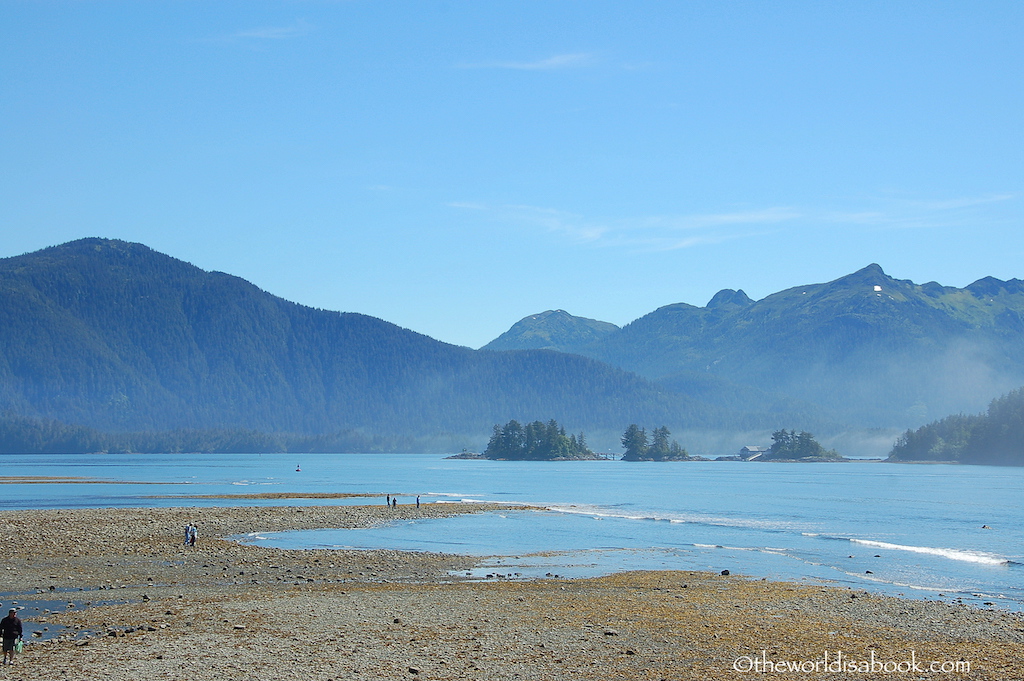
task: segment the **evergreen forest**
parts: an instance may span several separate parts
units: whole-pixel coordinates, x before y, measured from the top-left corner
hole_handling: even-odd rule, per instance
[[[588,448],[584,433],[566,435],[566,429],[552,419],[547,422],[535,421],[522,426],[517,420],[510,420],[504,426],[494,425],[492,435],[484,452],[484,458],[495,460],[582,460],[599,458]]]
[[[536,414],[588,431],[601,448],[614,448],[622,424],[667,423],[703,447],[720,433],[768,432],[780,422],[798,422],[827,436],[874,427],[906,429],[890,459],[991,463],[1020,461],[1011,395],[994,402],[985,416],[962,416],[1024,383],[1024,282],[986,277],[962,289],[893,279],[875,265],[831,282],[797,287],[753,301],[741,291],[722,290],[703,308],[681,303],[667,305],[622,327],[557,311],[532,316],[483,350],[454,346],[364,314],[315,309],[284,300],[230,274],[206,271],[138,244],[91,237],[0,261],[0,451],[448,451],[481,447],[492,424]],[[664,425],[650,432],[638,427],[625,451],[627,460],[685,458]],[[803,433],[788,432],[770,458],[814,459],[831,453],[811,447]],[[930,414],[960,413],[916,430]]]
[[[780,429],[772,433],[773,444],[765,455],[760,458],[764,461],[778,460],[791,461],[816,461],[839,460],[843,458],[834,450],[826,450],[809,432]]]
[[[640,427],[636,424],[631,424],[624,433],[621,439],[625,452],[621,460],[626,461],[681,461],[690,459],[688,453],[674,440],[669,441],[670,431],[666,426],[660,426],[653,431],[649,440],[645,429]]]
[[[584,357],[543,350],[484,352],[447,344],[369,316],[309,308],[278,298],[235,276],[202,270],[138,244],[102,239],[85,239],[0,261],[0,411],[32,421],[10,422],[5,448],[32,451],[56,447],[73,451],[132,450],[207,450],[315,447],[327,442],[349,449],[403,448],[417,442],[431,452],[481,446],[490,427],[523,413],[543,413],[587,429],[642,418],[701,424],[722,417],[699,402],[654,385],[636,375]]]
[[[895,443],[888,460],[895,462],[911,462],[918,461],[1000,465],[1024,465],[1024,387],[1013,391],[992,401],[986,413],[975,415],[953,415],[913,430],[906,431]]]

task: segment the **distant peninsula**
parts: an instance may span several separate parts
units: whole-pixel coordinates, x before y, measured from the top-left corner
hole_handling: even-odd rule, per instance
[[[1024,388],[1020,388],[992,401],[986,413],[975,415],[952,415],[914,430],[908,430],[896,441],[887,461],[899,463],[916,462],[973,464],[1015,466],[1024,465]]]

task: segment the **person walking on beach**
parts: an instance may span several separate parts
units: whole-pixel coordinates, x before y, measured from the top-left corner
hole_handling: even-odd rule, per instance
[[[397,497],[393,498],[392,499],[392,508],[395,509],[397,508]]]
[[[197,527],[193,524],[194,525],[190,525],[190,532],[188,542],[188,546],[195,546],[197,541],[198,531]]]
[[[420,495],[417,495],[416,498],[416,508],[419,509],[420,507]]]
[[[191,523],[185,526],[184,533],[184,539],[183,544],[187,546],[190,545],[190,541],[192,532],[192,527]]]
[[[2,644],[4,664],[14,664],[14,657],[17,644],[23,638],[23,628],[21,620],[17,617],[15,609],[10,609],[8,615],[0,621],[0,638],[2,638]]]

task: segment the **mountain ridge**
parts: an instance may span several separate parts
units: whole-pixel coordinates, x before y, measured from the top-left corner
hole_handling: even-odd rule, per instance
[[[901,427],[960,410],[977,410],[994,396],[1024,383],[1024,281],[985,277],[961,289],[931,282],[921,285],[891,277],[876,263],[829,282],[791,287],[754,302],[739,290],[723,289],[704,308],[680,302],[662,306],[594,342],[565,349],[623,368],[677,391],[697,382],[718,386],[711,404],[752,408],[743,391],[756,391],[781,404],[797,404],[830,414],[832,418],[869,427]]]
[[[891,278],[876,263],[829,282],[793,287],[753,301],[742,290],[722,289],[703,308],[681,302],[662,306],[622,327],[553,310],[524,319],[516,333],[503,334],[511,349],[473,349],[452,345],[364,314],[315,309],[282,299],[228,273],[209,272],[139,244],[90,237],[0,261],[0,413],[109,431],[143,433],[164,429],[238,429],[289,435],[300,447],[338,433],[347,441],[412,442],[415,438],[480,443],[495,423],[557,419],[573,430],[599,431],[611,443],[629,422],[663,423],[690,438],[706,433],[732,434],[717,441],[784,427],[840,433],[849,427],[905,430],[950,413],[977,411],[995,396],[1024,384],[1024,282],[985,277],[963,288]],[[544,348],[514,349],[517,342]]]
[[[630,422],[638,418],[700,423],[716,416],[701,404],[658,387],[637,376],[588,358],[539,350],[492,353],[451,345],[367,315],[312,309],[272,295],[236,276],[206,271],[138,244],[90,237],[0,261],[0,411],[114,431],[190,428],[243,428],[308,434],[329,433],[353,429],[390,435],[445,434],[485,437],[493,424],[518,419],[557,419],[576,429]]]

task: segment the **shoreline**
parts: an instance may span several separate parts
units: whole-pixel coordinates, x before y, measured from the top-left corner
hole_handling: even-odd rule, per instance
[[[256,531],[374,526],[397,518],[440,517],[511,507],[498,504],[429,504],[422,506],[191,507],[0,511],[0,533],[6,550],[4,591],[42,600],[127,601],[45,614],[31,625],[69,628],[46,642],[32,639],[14,669],[22,679],[253,679],[253,674],[270,679],[590,679],[740,679],[736,663],[764,654],[768,660],[820,660],[828,651],[856,659],[967,661],[970,673],[936,674],[935,678],[1005,679],[1024,669],[1024,616],[940,602],[895,598],[846,589],[694,572],[627,572],[597,578],[500,581],[468,580],[452,573],[472,568],[480,557],[385,550],[275,549],[241,544],[224,538]],[[183,527],[194,522],[201,533],[196,547],[182,546]],[[773,678],[850,678],[845,675],[788,673],[773,673]]]

